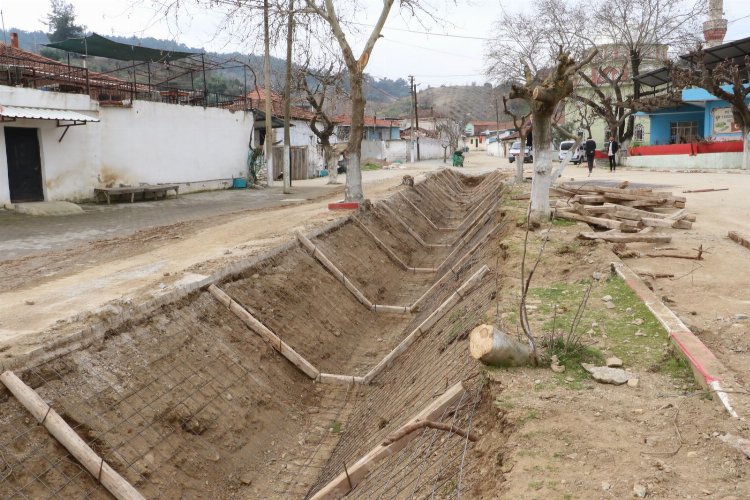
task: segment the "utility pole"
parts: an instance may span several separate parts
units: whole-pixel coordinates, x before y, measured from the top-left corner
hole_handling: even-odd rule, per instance
[[[416,132],[418,133],[419,127],[418,115],[417,92],[416,85],[414,81],[414,77],[412,75],[412,85],[413,101],[415,121]],[[416,133],[416,147],[417,161],[420,161],[420,152],[419,137]]]
[[[414,76],[409,75],[410,86],[412,106],[411,115],[411,125],[410,129],[411,133],[410,135],[411,139],[410,150],[410,159],[411,163],[414,163],[414,153],[415,131],[415,115],[414,113],[416,109],[414,91]]]
[[[265,118],[265,136],[264,145],[267,174],[267,186],[272,187],[274,182],[273,175],[273,140],[272,117],[271,92],[270,44],[269,25],[269,4],[268,0],[264,0],[264,66],[264,70]]]
[[[294,0],[289,0],[289,7],[287,29],[287,34],[286,73],[284,95],[284,139],[283,150],[284,154],[283,161],[283,193],[287,194],[291,193],[291,171],[290,128],[290,109],[291,93],[292,71],[292,50],[294,26]]]

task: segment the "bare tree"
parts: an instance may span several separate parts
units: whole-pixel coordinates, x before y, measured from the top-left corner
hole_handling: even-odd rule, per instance
[[[705,54],[701,49],[691,54],[692,66],[686,69],[673,67],[670,72],[674,88],[678,90],[690,87],[699,87],[730,104],[734,123],[741,129],[743,146],[742,169],[750,169],[750,148],[748,144],[748,136],[750,132],[750,112],[747,101],[750,96],[750,87],[747,83],[750,79],[750,56],[746,56],[741,63],[736,63],[730,59],[725,59],[710,67],[706,62]]]
[[[563,100],[574,91],[573,76],[595,56],[596,49],[592,50],[586,58],[577,63],[567,52],[560,48],[558,54],[555,67],[546,73],[546,77],[538,84],[528,67],[526,73],[526,82],[522,84],[513,84],[509,97],[526,100],[532,110],[532,129],[534,145],[534,174],[532,184],[530,211],[530,217],[537,221],[549,219],[550,214],[549,199],[549,190],[553,182],[551,145],[552,139],[552,118]]]
[[[305,63],[298,68],[297,79],[298,85],[304,93],[305,98],[313,110],[313,114],[309,121],[309,127],[318,139],[323,150],[325,167],[329,174],[328,184],[338,184],[337,179],[336,151],[331,141],[335,131],[336,123],[327,109],[327,99],[343,94],[343,88],[344,72],[337,61],[327,62],[319,58],[312,62],[313,57],[309,54]]]
[[[531,110],[527,104],[523,101],[514,100],[510,100],[505,96],[502,97],[504,111],[507,115],[511,116],[514,126],[519,138],[519,150],[521,153],[516,161],[516,182],[523,182],[523,176],[525,149],[527,143],[528,135],[531,131]]]
[[[340,15],[341,7],[351,8],[354,2],[342,0],[338,2],[331,0],[306,0],[307,7],[327,23],[340,48],[344,62],[348,70],[352,105],[352,118],[351,131],[348,144],[348,151],[350,160],[347,170],[345,197],[346,201],[362,201],[364,197],[361,179],[361,144],[364,134],[364,115],[366,102],[363,91],[364,81],[364,71],[377,41],[381,37],[381,33],[395,0],[383,0],[379,13],[375,18],[372,30],[367,38],[359,56],[356,56],[354,51],[345,32],[345,19]],[[413,14],[419,12],[428,13],[424,0],[400,0],[400,7]]]
[[[622,60],[627,62],[627,81],[632,83],[632,96],[636,101],[642,97],[641,83],[635,78],[642,73],[646,63],[665,59],[667,47],[673,51],[681,52],[693,47],[700,41],[702,30],[701,22],[707,11],[707,2],[703,0],[619,0],[615,2],[601,1],[590,10],[592,17],[590,25],[595,27],[594,35],[616,44],[622,51]],[[621,142],[627,142],[632,138],[634,129],[634,118],[632,114],[626,117],[627,123],[621,137]]]
[[[436,129],[441,139],[447,142],[451,151],[455,151],[459,149],[459,143],[465,134],[466,125],[468,124],[469,118],[465,116],[463,117],[450,117],[441,119],[436,122]]]

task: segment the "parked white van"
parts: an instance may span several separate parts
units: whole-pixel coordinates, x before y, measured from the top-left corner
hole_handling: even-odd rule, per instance
[[[575,141],[570,140],[566,141],[561,141],[559,148],[559,161],[563,161],[570,150],[574,145]],[[582,144],[579,144],[579,146],[572,154],[570,161],[574,164],[580,164],[583,157],[583,153]]]

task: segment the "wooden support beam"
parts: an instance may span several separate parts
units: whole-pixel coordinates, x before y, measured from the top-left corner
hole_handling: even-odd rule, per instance
[[[88,472],[118,500],[146,500],[143,496],[128,482],[86,444],[84,440],[70,427],[64,419],[41,398],[32,388],[28,386],[10,370],[0,374],[0,380],[14,396],[31,414]]]
[[[375,241],[377,246],[381,248],[389,257],[392,261],[407,271],[417,273],[432,273],[437,272],[437,268],[418,268],[409,266],[395,254],[396,253],[381,240],[368,228],[365,225],[360,219],[355,216],[352,216],[353,219],[363,230],[369,236]]]
[[[344,375],[331,374],[325,373],[320,373],[317,382],[321,383],[336,384],[350,385],[357,384],[364,384],[364,377]]]
[[[241,320],[252,330],[267,341],[283,356],[310,378],[314,380],[318,378],[320,374],[319,370],[299,354],[290,346],[283,341],[274,333],[222,290],[212,284],[208,287],[208,291],[221,303],[223,304]]]
[[[419,432],[412,432],[387,445],[379,444],[355,463],[345,467],[345,470],[313,495],[311,500],[331,500],[338,499],[346,495],[365,479],[370,470],[374,468],[377,463],[405,448],[407,444],[418,437]],[[460,381],[450,388],[442,395],[431,403],[396,431],[394,435],[420,421],[440,420],[450,407],[460,401],[466,391],[463,385]]]
[[[370,310],[374,310],[374,305],[335,265],[303,234],[297,230],[296,235],[298,240],[311,254],[315,258],[339,281],[353,294],[358,301]]]
[[[404,227],[409,234],[422,246],[427,247],[450,247],[453,245],[447,244],[429,244],[424,241],[419,234],[415,231],[399,216],[385,203],[381,204],[385,210],[400,224]]]
[[[480,283],[482,279],[490,269],[485,265],[478,271],[464,282],[464,284],[458,289],[435,310],[390,353],[365,375],[365,383],[368,384],[381,372],[390,365],[418,339],[421,335],[425,333],[441,318],[467,294]]]
[[[409,205],[417,211],[430,225],[433,229],[441,231],[453,231],[459,228],[457,227],[452,228],[446,227],[439,227],[410,200],[403,192],[404,191],[399,191],[399,193]]]
[[[359,302],[372,311],[377,312],[408,314],[411,312],[410,306],[376,305],[372,303],[357,287],[357,286],[338,269],[310,240],[299,231],[297,231],[296,236],[300,243],[332,274],[355,296]]]

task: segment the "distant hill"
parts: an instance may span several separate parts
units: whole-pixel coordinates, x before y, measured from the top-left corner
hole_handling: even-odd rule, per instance
[[[436,115],[454,117],[469,115],[471,119],[486,121],[492,121],[496,120],[495,105],[495,97],[507,93],[509,89],[502,87],[493,88],[490,84],[483,85],[449,86],[432,87],[419,91],[417,97],[419,110],[433,110]],[[394,116],[407,117],[410,113],[411,101],[410,97],[406,96],[389,105],[382,107],[379,111],[380,116]],[[500,114],[500,120],[504,120],[505,116],[502,112],[502,104],[500,100],[499,104]]]
[[[365,89],[365,97],[369,102],[383,105],[392,103],[401,98],[409,95],[409,84],[402,78],[394,80],[387,78],[377,79],[367,74]],[[252,71],[246,75],[241,67],[211,72],[207,78],[209,91],[234,95],[240,95],[245,87],[245,76],[247,76],[247,88],[255,86]],[[19,47],[30,52],[40,53],[48,57],[60,60],[66,60],[65,52],[43,46],[50,42],[44,31],[28,31],[12,28],[6,32],[0,31],[0,41],[10,40],[9,32],[17,32],[19,36]],[[165,50],[192,52],[203,52],[202,48],[190,47],[184,44],[168,40],[152,38],[123,37],[103,34],[108,38],[117,42]],[[222,53],[206,52],[207,58],[215,60],[226,60],[231,58],[245,62],[252,68],[256,75],[258,84],[262,84],[263,55],[232,53]],[[88,67],[95,71],[111,71],[120,66],[125,66],[129,64],[100,58],[89,58]],[[284,80],[285,70],[285,60],[271,57],[272,73],[272,85],[276,88],[280,88]],[[189,85],[187,80],[176,84]],[[81,64],[73,59],[72,64]]]

